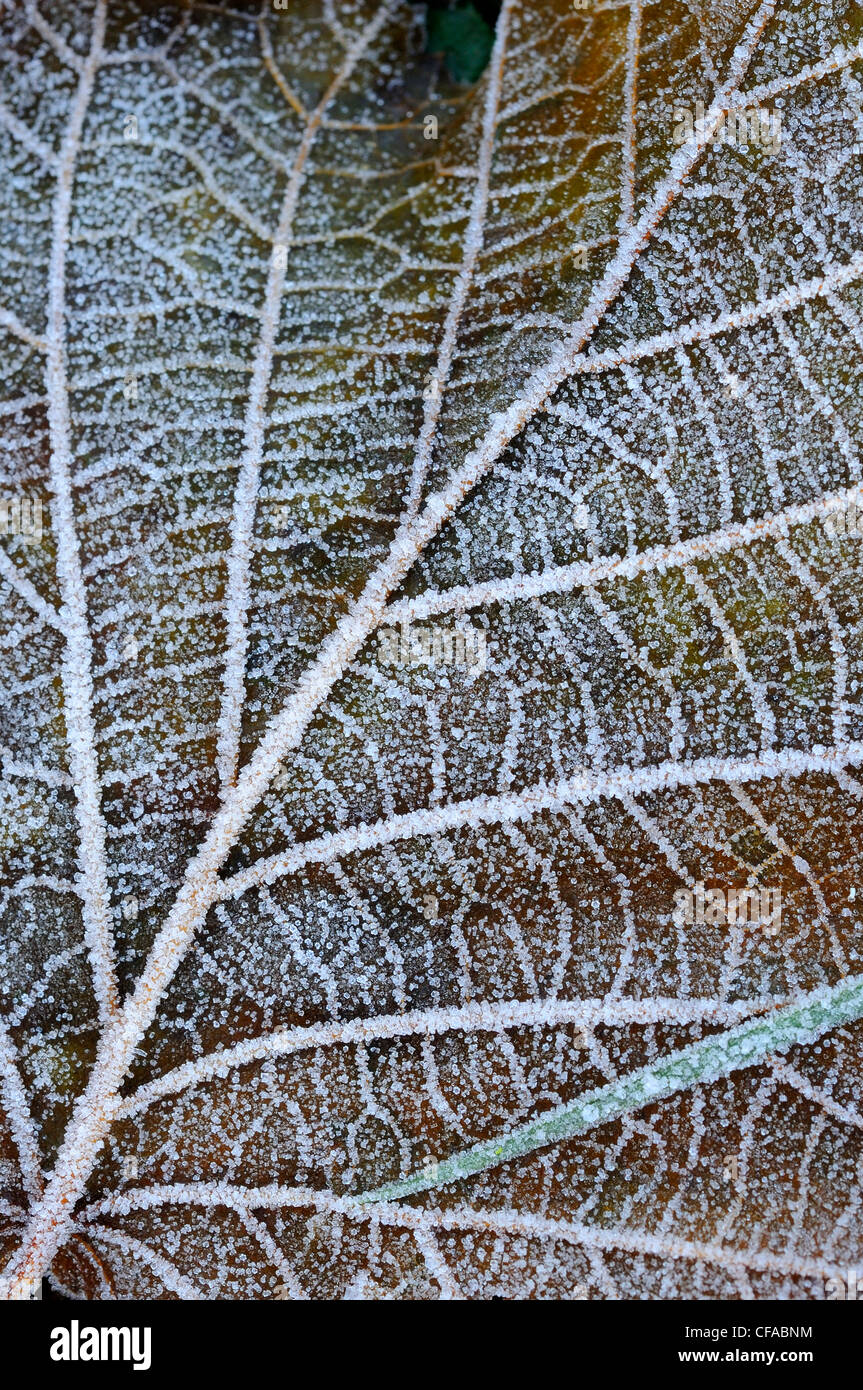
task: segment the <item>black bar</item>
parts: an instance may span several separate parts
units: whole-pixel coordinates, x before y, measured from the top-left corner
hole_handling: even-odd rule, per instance
[[[460,1324],[462,1313],[423,1306],[421,1327],[403,1323],[407,1311],[362,1314],[322,1304],[271,1302],[71,1302],[47,1298],[40,1302],[2,1304],[0,1333],[28,1367],[58,1384],[77,1377],[214,1374],[221,1384],[235,1375],[275,1378],[281,1383],[308,1374],[307,1365],[317,1363],[326,1378],[378,1375],[415,1377],[418,1359],[423,1373],[489,1380],[500,1364],[510,1382],[518,1376],[511,1358],[515,1354],[529,1368],[531,1384],[551,1372],[550,1357],[569,1380],[625,1377],[677,1378],[696,1385],[706,1370],[728,1374],[757,1367],[762,1384],[803,1371],[819,1380],[856,1364],[861,1320],[844,1302],[685,1302],[574,1302],[541,1305],[499,1324],[484,1325],[484,1312],[472,1303],[469,1324]],[[94,1349],[102,1356],[101,1328],[128,1329],[104,1340],[106,1357],[116,1348],[119,1359],[83,1359]],[[380,1339],[409,1330],[413,1339],[407,1349]],[[52,1351],[70,1356],[77,1349],[77,1360],[52,1359]]]

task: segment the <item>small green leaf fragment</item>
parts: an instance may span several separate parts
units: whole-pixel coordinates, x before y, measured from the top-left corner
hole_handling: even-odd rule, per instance
[[[493,44],[493,31],[471,3],[451,10],[430,10],[427,16],[427,45],[429,53],[443,53],[450,74],[456,82],[473,83],[479,78],[487,66]]]

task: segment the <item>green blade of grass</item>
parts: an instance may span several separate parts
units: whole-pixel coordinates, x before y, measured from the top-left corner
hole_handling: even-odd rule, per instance
[[[354,1199],[359,1204],[400,1200],[417,1193],[463,1179],[550,1144],[570,1138],[696,1084],[714,1081],[798,1044],[807,1044],[830,1029],[863,1017],[863,976],[854,976],[833,987],[823,987],[802,997],[798,1002],[697,1042],[607,1085],[591,1091],[570,1104],[547,1113],[501,1137],[474,1146],[401,1179],[357,1195]]]

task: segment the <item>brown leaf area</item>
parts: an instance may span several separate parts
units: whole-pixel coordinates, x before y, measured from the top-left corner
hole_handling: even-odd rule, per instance
[[[0,154],[8,196],[0,230],[2,703],[0,707],[0,1263],[8,1277],[45,1271],[60,1294],[97,1299],[823,1299],[827,1280],[861,1261],[860,1021],[512,1158],[503,1146],[517,1128],[724,1031],[863,973],[858,895],[863,748],[859,499],[862,347],[861,9],[845,0],[503,1],[488,69],[474,87],[458,86],[426,48],[423,7],[394,0],[298,0],[275,6],[64,2],[46,9],[17,2],[0,15]],[[500,1162],[395,1202],[353,1199],[499,1137]]]

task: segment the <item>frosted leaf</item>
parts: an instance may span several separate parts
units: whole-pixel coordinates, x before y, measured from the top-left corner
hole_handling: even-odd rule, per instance
[[[476,85],[458,84],[427,50],[422,5],[342,0],[274,8],[58,2],[4,7],[0,141],[6,206],[0,243],[3,700],[0,741],[3,949],[0,961],[0,1260],[13,1288],[47,1270],[59,1290],[92,1298],[815,1298],[860,1257],[861,857],[861,309],[860,111],[863,13],[839,0],[663,4],[504,0],[487,69]]]

